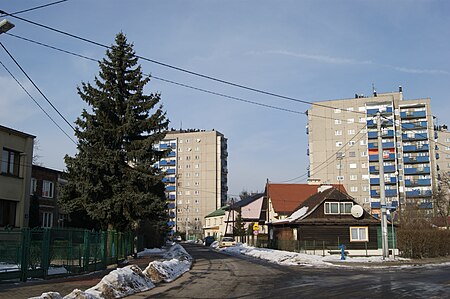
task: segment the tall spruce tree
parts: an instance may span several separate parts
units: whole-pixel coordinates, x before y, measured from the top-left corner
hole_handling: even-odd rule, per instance
[[[154,222],[165,222],[165,199],[164,186],[161,180],[163,175],[159,170],[152,167],[163,155],[153,146],[163,139],[168,126],[166,115],[159,103],[161,95],[157,94],[144,95],[144,88],[150,80],[148,76],[144,78],[132,45],[128,43],[126,37],[122,32],[116,35],[115,43],[106,52],[106,56],[99,64],[99,77],[95,77],[93,85],[83,82],[77,93],[91,107],[90,111],[84,109],[76,122],[76,135],[78,139],[78,152],[74,157],[66,156],[65,160],[68,173],[68,182],[63,191],[61,203],[68,212],[85,211],[90,218],[100,223],[103,228],[122,230],[133,228],[140,220],[147,219]]]

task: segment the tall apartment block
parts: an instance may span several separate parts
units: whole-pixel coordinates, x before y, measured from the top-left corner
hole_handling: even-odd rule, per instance
[[[450,178],[450,132],[447,125],[435,125],[435,131],[438,136],[438,143],[436,147],[436,154],[439,158],[439,161],[437,165],[438,175],[439,179],[443,174]]]
[[[191,130],[180,130],[178,131],[169,131],[164,140],[160,142],[159,147],[163,150],[170,150],[168,157],[161,160],[158,165],[166,174],[164,181],[166,188],[170,221],[168,221],[173,233],[176,231],[185,232],[187,227],[189,236],[201,236],[204,217],[224,205],[226,201],[228,188],[227,183],[227,139],[219,131]]]
[[[380,184],[378,148],[377,114],[380,113],[383,164],[385,188],[385,195],[387,206],[396,207],[408,203],[414,203],[428,212],[432,210],[432,191],[437,181],[437,159],[435,141],[435,133],[429,98],[408,100],[403,99],[401,87],[398,92],[378,94],[376,92],[370,97],[355,95],[355,98],[317,102],[308,111],[308,126],[307,130],[309,142],[308,152],[310,160],[310,178],[319,178],[323,182],[344,185],[348,193],[374,215],[380,215]]]

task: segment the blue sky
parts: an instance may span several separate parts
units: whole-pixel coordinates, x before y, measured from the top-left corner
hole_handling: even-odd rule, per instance
[[[310,102],[353,97],[355,93],[371,94],[373,83],[378,92],[397,91],[402,84],[406,99],[431,97],[433,113],[440,123],[449,123],[450,43],[448,38],[450,31],[450,1],[249,1],[165,1],[71,0],[52,6],[20,14],[24,18],[105,44],[112,44],[116,33],[123,30],[139,55],[165,63],[240,84]],[[262,191],[267,178],[273,182],[284,182],[307,173],[306,115],[286,112],[223,98],[188,89],[153,79],[147,87],[147,92],[160,92],[165,110],[173,128],[217,129],[228,138],[229,192],[236,195],[243,190]],[[82,81],[91,83],[98,70],[96,63],[58,52],[2,34],[0,39],[39,87],[69,121],[73,122],[80,114],[85,105],[75,91]],[[76,147],[35,105],[1,66],[0,69],[0,124],[38,136],[40,161],[46,167],[64,169],[64,154],[75,155]],[[247,100],[302,112],[308,109],[309,105],[275,98],[206,80],[141,60],[144,73]],[[103,48],[84,42],[8,17],[16,26],[10,33],[98,59],[104,56]],[[4,51],[0,48],[0,59],[64,129],[71,134],[71,129],[55,113],[15,66]],[[51,1],[1,1],[0,9],[11,13],[51,2]],[[293,182],[305,182],[305,176]]]

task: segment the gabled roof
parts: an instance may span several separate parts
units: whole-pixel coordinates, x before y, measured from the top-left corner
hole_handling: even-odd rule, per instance
[[[237,208],[241,208],[253,202],[258,199],[260,199],[263,195],[264,197],[264,193],[255,193],[257,194],[253,194],[241,200],[234,203],[232,207],[233,207],[233,209]]]
[[[225,210],[229,209],[229,206],[224,206],[216,210],[205,216],[205,218],[212,217],[222,216],[225,215]]]
[[[301,184],[274,184],[268,183],[266,189],[266,195],[270,198],[273,208],[276,213],[286,214],[290,214],[296,210],[296,208],[311,196],[317,193],[320,185]],[[346,194],[345,187],[334,184],[330,186],[332,186],[340,190]]]

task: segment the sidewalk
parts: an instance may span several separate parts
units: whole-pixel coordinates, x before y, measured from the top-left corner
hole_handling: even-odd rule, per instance
[[[87,274],[67,277],[43,280],[30,280],[26,282],[20,282],[0,283],[0,299],[12,298],[19,299],[39,296],[43,293],[52,291],[57,292],[64,296],[70,293],[75,289],[85,290],[96,285],[103,277],[113,270],[117,268],[117,265],[111,265],[107,269]],[[151,261],[158,259],[159,255],[148,255],[137,259],[129,258],[129,264],[137,264],[141,269],[145,269]]]

